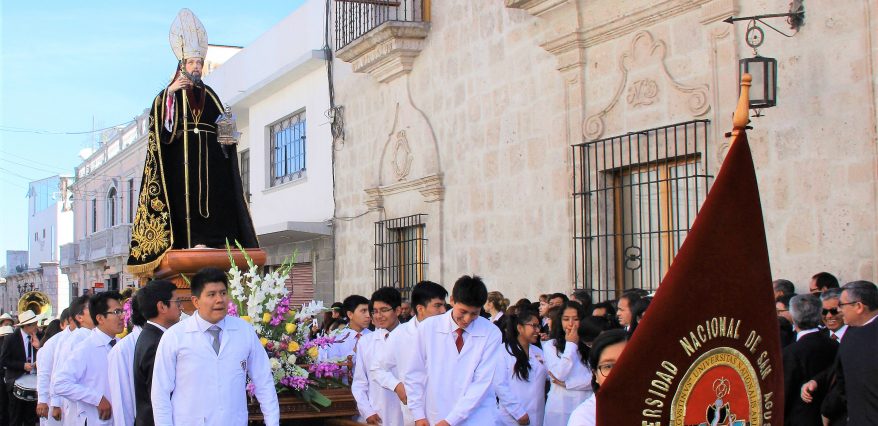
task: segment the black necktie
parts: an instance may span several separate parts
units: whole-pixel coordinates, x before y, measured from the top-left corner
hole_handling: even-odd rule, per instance
[[[30,363],[32,362],[32,351],[31,336],[27,334],[26,339],[26,346],[27,350],[26,352],[27,362]]]
[[[117,342],[118,341],[114,338],[115,339],[111,339],[110,343],[109,341],[109,345],[112,349]]]

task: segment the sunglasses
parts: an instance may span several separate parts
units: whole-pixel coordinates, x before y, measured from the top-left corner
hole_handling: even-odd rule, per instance
[[[830,309],[822,309],[822,315],[825,316],[828,314],[830,314],[833,316],[840,314],[838,308],[832,308]]]

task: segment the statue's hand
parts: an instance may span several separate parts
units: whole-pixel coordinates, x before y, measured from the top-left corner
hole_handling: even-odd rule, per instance
[[[183,89],[190,88],[191,84],[190,80],[181,74],[171,83],[171,84],[168,88],[169,93],[173,93],[182,88]]]

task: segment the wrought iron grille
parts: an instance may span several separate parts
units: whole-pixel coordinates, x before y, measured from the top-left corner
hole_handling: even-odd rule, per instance
[[[425,219],[427,214],[420,214],[375,222],[375,289],[386,286],[398,287],[405,300],[409,298],[411,290],[416,283],[425,279],[427,264],[427,239],[425,235],[426,228]]]
[[[575,287],[589,289],[596,300],[616,299],[625,289],[636,288],[655,291],[687,234],[705,198],[713,176],[709,174],[708,136],[710,123],[707,119],[686,122],[573,145]]]
[[[306,129],[305,110],[285,118],[270,127],[271,137],[271,187],[301,178],[306,167]]]
[[[336,39],[335,49],[340,49],[371,30],[388,21],[411,22],[424,22],[429,20],[430,0],[335,0],[334,24]]]

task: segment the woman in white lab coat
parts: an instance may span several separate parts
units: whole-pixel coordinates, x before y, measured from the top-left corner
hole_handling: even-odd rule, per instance
[[[588,347],[580,338],[578,333],[579,323],[585,316],[583,307],[577,302],[571,301],[561,306],[558,317],[552,319],[551,339],[545,342],[543,346],[545,359],[551,385],[545,408],[544,425],[566,425],[573,410],[592,395],[592,373],[587,364],[589,351]]]
[[[507,382],[512,394],[518,398],[519,407],[525,410],[530,426],[542,426],[545,406],[545,385],[547,373],[544,363],[543,352],[535,344],[539,337],[540,325],[540,319],[537,313],[528,310],[508,316],[504,349],[501,353],[500,368]],[[507,405],[501,397],[500,402],[500,412],[496,422],[497,426],[510,426],[522,424],[522,417],[516,417],[511,411],[515,409]]]
[[[595,392],[606,379],[614,367],[617,360],[623,351],[628,339],[628,333],[621,329],[604,331],[594,341],[589,357],[589,366],[593,374],[593,388]],[[567,426],[596,426],[596,398],[593,393],[589,398],[572,412]]]

